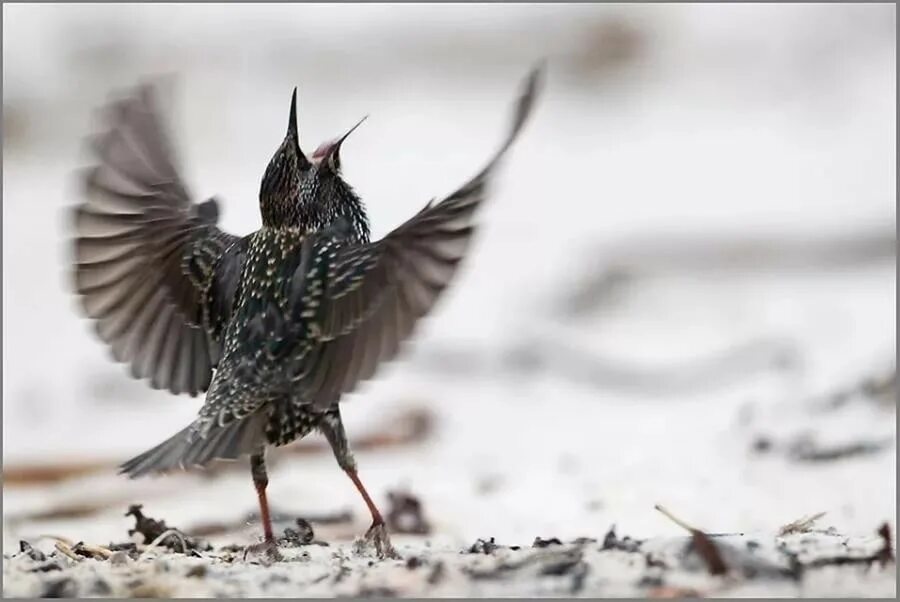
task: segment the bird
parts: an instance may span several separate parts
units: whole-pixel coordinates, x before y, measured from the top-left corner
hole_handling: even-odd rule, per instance
[[[394,359],[420,319],[427,315],[455,276],[473,238],[476,213],[488,197],[496,169],[523,129],[536,102],[543,72],[542,63],[527,74],[514,104],[511,124],[498,148],[475,176],[440,201],[435,198],[380,240],[370,241],[370,222],[363,201],[343,177],[340,148],[362,121],[338,138],[320,145],[308,158],[300,148],[297,118],[297,87],[292,92],[287,132],[265,169],[259,188],[260,229],[241,237],[219,228],[219,202],[216,196],[197,203],[185,184],[154,85],[146,83],[103,108],[104,131],[90,141],[94,162],[82,173],[83,192],[72,212],[74,289],[100,340],[109,346],[114,360],[128,365],[132,376],[173,394],[206,395],[196,418],[174,436],[120,465],[120,472],[132,478],[249,457],[250,471],[260,507],[264,550],[278,557],[267,498],[266,449],[290,443],[316,430],[326,438],[338,464],[361,494],[373,521],[365,536],[380,558],[398,558],[378,508],[363,485],[343,424],[340,401],[360,383],[372,378],[381,364]]]

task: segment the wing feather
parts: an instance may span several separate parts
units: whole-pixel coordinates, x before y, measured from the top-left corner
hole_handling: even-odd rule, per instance
[[[86,316],[95,322],[96,334],[108,345],[116,361],[129,363],[134,378],[149,379],[151,387],[195,395],[207,389],[220,352],[221,327],[211,337],[205,326],[211,323],[220,325],[227,322],[234,293],[233,281],[244,255],[226,250],[240,246],[243,240],[216,227],[218,212],[213,199],[199,205],[193,202],[180,174],[151,86],[143,86],[130,96],[110,104],[104,111],[106,130],[91,141],[97,163],[84,174],[84,197],[72,212],[74,287]]]

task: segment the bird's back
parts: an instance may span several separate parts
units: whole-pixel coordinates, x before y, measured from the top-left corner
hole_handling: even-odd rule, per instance
[[[292,287],[297,269],[303,260],[304,241],[309,242],[307,234],[303,230],[263,228],[248,237],[244,259],[228,323],[224,332],[223,355],[209,392],[206,405],[210,411],[224,409],[229,405],[252,403],[290,394],[290,366],[289,357],[307,342],[303,325],[290,320]]]

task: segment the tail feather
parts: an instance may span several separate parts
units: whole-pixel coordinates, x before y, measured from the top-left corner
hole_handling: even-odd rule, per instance
[[[258,412],[222,427],[214,427],[203,438],[196,435],[190,425],[162,443],[122,464],[120,468],[120,474],[126,474],[131,478],[136,478],[152,473],[158,473],[191,466],[204,466],[216,459],[235,460],[247,454],[255,453],[265,442],[264,429],[267,415],[263,412]]]

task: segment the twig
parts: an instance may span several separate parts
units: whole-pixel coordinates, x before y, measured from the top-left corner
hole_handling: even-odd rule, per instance
[[[675,516],[665,508],[659,504],[655,504],[654,508],[668,518],[677,525],[682,528],[692,533],[695,529],[687,524],[683,521]]]
[[[655,509],[671,520],[676,524],[690,532],[694,548],[704,561],[711,575],[724,575],[728,573],[728,568],[722,556],[714,542],[703,532],[695,528],[691,527],[660,505],[656,503]]]
[[[172,535],[176,536],[182,545],[182,553],[187,553],[187,547],[184,539],[180,532],[176,529],[168,529],[161,534],[149,544],[149,545],[141,554],[137,560],[141,560],[150,552],[156,549],[157,546],[169,536]]]
[[[105,560],[109,558],[113,553],[112,551],[105,547],[97,545],[89,544],[82,542],[73,547],[73,551],[76,553],[83,551],[95,558],[99,557]]]
[[[83,559],[76,554],[75,554],[71,547],[65,543],[61,541],[57,541],[55,544],[55,548],[61,553],[65,555],[76,562],[79,562]]]
[[[809,532],[817,521],[826,515],[826,512],[821,512],[798,519],[783,526],[779,529],[778,536],[783,536],[795,533],[805,533]]]

